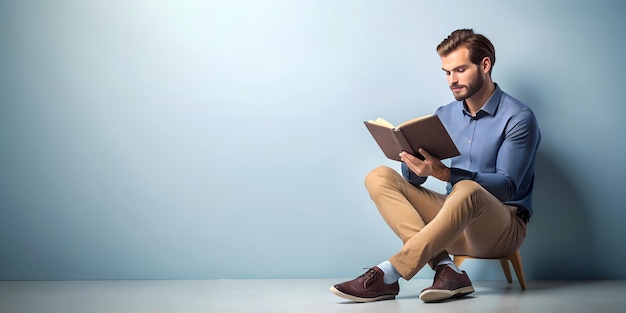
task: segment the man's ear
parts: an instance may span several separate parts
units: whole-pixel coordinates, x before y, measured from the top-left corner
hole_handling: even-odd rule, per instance
[[[489,73],[491,69],[492,63],[489,57],[484,57],[481,62],[481,66],[482,66],[483,73]]]

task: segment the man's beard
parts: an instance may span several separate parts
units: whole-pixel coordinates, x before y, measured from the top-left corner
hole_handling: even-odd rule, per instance
[[[467,85],[458,85],[458,84],[450,86],[451,90],[454,87],[463,87],[467,91],[464,93],[456,93],[453,91],[454,98],[458,101],[463,101],[471,97],[477,93],[483,87],[484,83],[484,79],[481,75],[477,75],[476,79],[472,81]]]

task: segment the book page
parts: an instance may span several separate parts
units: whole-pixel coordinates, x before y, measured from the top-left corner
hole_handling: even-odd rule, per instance
[[[428,118],[432,116],[432,115],[433,114],[419,117],[406,121],[402,123],[395,127],[398,128],[399,128],[405,125],[407,125],[424,119]]]
[[[368,123],[374,124],[385,127],[393,129],[395,127],[391,123],[382,118],[379,117],[375,120],[369,120]]]

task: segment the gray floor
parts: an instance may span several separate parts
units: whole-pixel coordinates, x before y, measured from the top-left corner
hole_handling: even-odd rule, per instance
[[[626,281],[528,281],[528,290],[522,292],[516,282],[508,284],[504,281],[473,281],[476,292],[466,298],[448,302],[431,304],[423,303],[416,297],[420,290],[430,285],[430,280],[401,281],[400,296],[395,300],[361,304],[346,302],[332,294],[328,289],[332,284],[346,279],[317,279],[313,280],[215,280],[193,281],[75,281],[53,282],[0,282],[0,313],[41,312],[51,313],[141,312],[208,312],[212,313],[233,312],[296,312],[300,313],[315,312],[434,312],[481,312],[569,312],[626,312]]]

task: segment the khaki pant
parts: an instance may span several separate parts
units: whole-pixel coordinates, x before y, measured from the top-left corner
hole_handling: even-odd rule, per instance
[[[416,187],[407,182],[397,171],[385,166],[380,166],[368,174],[365,181],[368,192],[386,222],[404,244],[403,248],[389,260],[405,280],[409,280],[427,263],[433,268],[443,258],[450,254],[489,258],[508,256],[521,246],[526,234],[526,224],[516,216],[516,207],[504,204],[474,181],[461,181],[455,184],[449,195],[440,194],[422,187]]]

